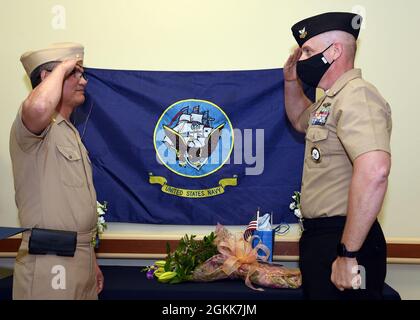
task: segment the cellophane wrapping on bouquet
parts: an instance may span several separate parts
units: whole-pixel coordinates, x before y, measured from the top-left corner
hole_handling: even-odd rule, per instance
[[[266,259],[269,255],[269,251],[264,245],[260,244],[252,248],[252,239],[248,242],[240,235],[230,233],[227,229],[219,224],[216,229],[216,239],[215,239],[219,254],[215,255],[197,267],[192,274],[192,281],[208,282],[228,278],[237,278],[244,279],[247,286],[256,290],[264,290],[260,288],[255,288],[253,284],[264,287],[279,288],[297,288],[301,286],[301,274],[299,269],[292,269],[259,261],[258,259]],[[265,252],[266,256],[258,256],[257,252],[259,249]]]

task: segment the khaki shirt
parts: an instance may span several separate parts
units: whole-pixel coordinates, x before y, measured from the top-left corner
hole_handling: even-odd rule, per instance
[[[390,107],[374,86],[362,79],[361,69],[354,69],[343,74],[321,99],[306,110],[299,119],[300,125],[306,130],[306,141],[304,165],[302,184],[301,207],[303,218],[310,218],[342,216],[347,215],[348,197],[353,168],[353,162],[358,156],[371,151],[380,150],[390,153],[390,140],[392,125]]]
[[[96,226],[97,219],[96,208],[96,193],[93,185],[91,164],[86,149],[82,143],[78,132],[73,125],[58,114],[48,127],[38,136],[30,132],[23,124],[20,110],[12,126],[10,138],[10,151],[12,162],[15,187],[15,198],[21,226],[73,231],[83,234],[90,233]],[[24,237],[16,260],[14,286],[14,298],[19,299],[63,298],[68,299],[95,298],[94,252],[85,234],[85,243],[79,243],[79,236],[75,258],[52,256],[29,255],[27,251],[27,237]],[[57,264],[62,265],[66,268],[68,284],[66,290],[51,290],[52,267]]]

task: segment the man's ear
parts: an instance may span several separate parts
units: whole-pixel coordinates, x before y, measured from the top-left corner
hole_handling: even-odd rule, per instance
[[[42,70],[40,74],[41,80],[43,81],[49,74],[50,73],[46,70]]]
[[[344,49],[344,45],[341,43],[336,43],[333,45],[332,52],[332,57],[334,61],[338,59],[343,53]]]

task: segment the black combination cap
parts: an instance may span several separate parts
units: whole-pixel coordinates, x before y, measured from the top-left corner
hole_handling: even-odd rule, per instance
[[[359,34],[362,21],[362,17],[358,14],[342,12],[330,12],[314,16],[303,20],[295,24],[291,29],[297,42],[300,47],[308,40],[315,36],[325,32],[337,30],[346,32],[352,34],[355,38],[357,40]]]

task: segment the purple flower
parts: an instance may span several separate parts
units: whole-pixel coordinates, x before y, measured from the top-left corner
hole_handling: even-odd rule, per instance
[[[147,270],[146,276],[148,280],[152,280],[154,277],[154,270],[152,269],[148,271]]]

